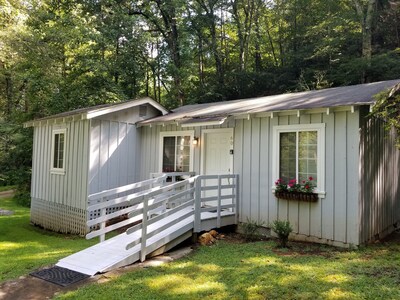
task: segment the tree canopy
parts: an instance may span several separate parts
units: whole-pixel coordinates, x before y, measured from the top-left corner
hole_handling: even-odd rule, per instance
[[[360,83],[398,78],[400,73],[400,1],[376,0],[151,0],[144,1],[114,0],[40,0],[0,0],[0,121],[1,125],[0,154],[0,165],[7,161],[18,143],[18,126],[25,120],[87,106],[121,101],[142,96],[149,96],[170,108],[185,104],[210,102]],[[21,159],[20,164],[26,164],[26,159]]]

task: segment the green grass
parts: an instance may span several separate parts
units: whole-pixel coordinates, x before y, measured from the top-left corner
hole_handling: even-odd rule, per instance
[[[34,270],[47,265],[56,263],[59,259],[89,246],[97,242],[97,240],[88,241],[81,237],[68,235],[59,234],[47,231],[31,225],[29,222],[29,208],[19,206],[11,199],[0,199],[0,208],[15,211],[14,215],[6,216],[0,216],[0,283],[10,279],[14,279],[22,275],[25,275]]]
[[[12,190],[16,188],[16,186],[0,186],[0,192],[11,190]]]
[[[293,247],[288,250],[278,250],[274,241],[237,244],[227,241],[219,241],[217,245],[210,247],[201,247],[188,257],[163,266],[137,270],[107,282],[89,285],[63,295],[59,295],[57,299],[226,299],[400,299],[400,246],[395,244],[374,246],[359,250],[341,250],[325,246],[290,243]]]

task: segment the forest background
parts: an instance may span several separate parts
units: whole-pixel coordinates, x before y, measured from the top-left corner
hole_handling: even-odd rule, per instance
[[[203,103],[347,85],[400,78],[400,1],[374,0],[139,0],[77,0],[73,1],[27,0],[0,0],[0,186],[18,184],[20,191],[29,191],[32,141],[32,130],[21,128],[24,121],[78,108],[148,96],[169,108],[192,103]],[[29,198],[27,192],[21,194],[21,198]]]

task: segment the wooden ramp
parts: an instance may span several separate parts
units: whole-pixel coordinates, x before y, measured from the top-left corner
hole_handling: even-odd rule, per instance
[[[217,196],[201,197],[201,183],[203,178],[197,176],[183,181],[163,186],[157,186],[141,192],[135,191],[127,196],[126,189],[122,188],[110,199],[92,205],[88,208],[104,210],[93,220],[88,221],[88,227],[99,223],[99,228],[86,235],[90,238],[97,236],[101,237],[100,243],[60,260],[56,265],[65,268],[89,275],[105,272],[134,263],[139,260],[144,261],[146,257],[157,251],[159,255],[190,237],[192,233],[237,223],[236,203],[226,204],[222,202],[230,197],[222,194],[223,186],[219,190]],[[120,209],[125,215],[128,211],[128,220],[120,221],[121,225],[115,224],[106,227],[106,221],[117,215],[118,211],[106,214],[106,209],[111,206],[120,205],[122,198],[130,204],[129,208]],[[134,225],[125,232],[107,240],[104,240],[104,234],[119,227],[134,223],[141,220],[139,224]],[[94,195],[103,199],[106,193],[108,198],[113,193],[105,192]],[[206,206],[206,202],[217,202],[217,206]],[[230,198],[234,201],[237,197],[236,193],[232,193]],[[121,198],[120,193],[126,193]],[[203,189],[209,191],[210,187]],[[232,177],[236,175],[224,175]],[[226,188],[232,189],[232,185]],[[222,183],[222,178],[218,181]],[[137,183],[142,187],[142,183]]]

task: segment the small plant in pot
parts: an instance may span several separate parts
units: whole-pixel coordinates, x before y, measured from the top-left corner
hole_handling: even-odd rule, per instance
[[[278,236],[278,238],[280,243],[280,247],[285,248],[287,247],[287,244],[289,235],[293,230],[291,225],[289,221],[286,221],[276,220],[271,224],[271,228]]]

